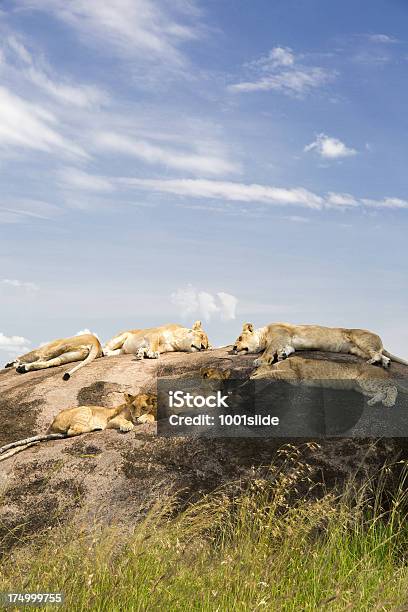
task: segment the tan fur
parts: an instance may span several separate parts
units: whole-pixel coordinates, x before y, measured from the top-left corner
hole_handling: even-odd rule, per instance
[[[16,367],[16,371],[21,373],[53,367],[77,361],[83,361],[81,363],[64,374],[63,379],[68,380],[73,373],[102,355],[102,348],[98,338],[92,334],[84,334],[77,336],[56,340],[17,358],[14,362],[7,364],[6,367]]]
[[[245,323],[241,334],[236,341],[234,347],[235,352],[259,353],[263,351],[263,356],[255,360],[255,365],[271,364],[275,359],[281,361],[297,350],[318,350],[330,352],[352,354],[367,360],[369,364],[380,364],[385,368],[389,366],[391,360],[408,365],[406,361],[392,355],[384,349],[380,337],[375,333],[361,329],[333,328],[314,325],[297,325],[286,323],[276,323],[257,329],[250,323]]]
[[[160,354],[167,352],[178,351],[196,352],[209,348],[209,344],[207,335],[202,329],[200,321],[196,321],[191,329],[182,326],[177,324],[169,324],[158,327],[143,329],[138,329],[126,331],[119,334],[106,343],[103,349],[103,354],[107,356],[111,356],[123,354],[134,354],[140,359],[145,357],[150,358],[158,358]]]
[[[61,433],[69,436],[73,436],[97,430],[114,429],[118,429],[123,432],[131,431],[134,427],[134,422],[144,422],[152,420],[146,416],[144,420],[141,418],[147,415],[149,416],[157,414],[157,403],[156,396],[149,394],[141,394],[134,396],[128,394],[124,394],[125,403],[113,408],[109,408],[98,406],[81,406],[62,410],[54,419],[49,428],[47,433]]]
[[[225,380],[230,378],[231,370],[223,370],[216,368],[208,367],[204,367],[200,369],[200,376],[204,379],[221,380]]]
[[[395,404],[398,392],[393,380],[386,371],[365,363],[341,363],[327,360],[315,359],[307,359],[295,356],[272,365],[263,364],[252,374],[251,379],[266,379],[291,382],[295,383],[302,382],[312,386],[335,388],[354,388],[365,396],[370,398],[368,402],[370,406],[380,402],[389,407]]]
[[[157,421],[157,395],[153,394],[143,394],[138,396],[138,401],[135,401],[130,404],[130,410],[131,416],[134,422],[140,423],[153,422]]]

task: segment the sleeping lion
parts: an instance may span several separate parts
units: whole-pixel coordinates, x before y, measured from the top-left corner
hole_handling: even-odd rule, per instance
[[[47,432],[49,434],[65,434],[70,437],[98,430],[113,429],[117,429],[124,433],[134,429],[134,423],[138,423],[153,422],[157,414],[157,397],[152,394],[140,394],[135,396],[125,393],[124,396],[125,402],[114,408],[109,408],[98,406],[82,406],[70,408],[61,411],[54,419]]]
[[[272,366],[264,364],[257,368],[250,379],[259,380],[264,379],[294,383],[301,383],[307,386],[314,386],[339,389],[354,389],[369,398],[367,404],[371,406],[380,403],[388,407],[394,406],[398,395],[398,390],[395,382],[386,371],[363,362],[355,363],[341,363],[323,359],[311,359],[295,356],[287,360],[276,363]]]
[[[209,343],[207,335],[203,330],[201,326],[201,321],[196,321],[190,329],[177,324],[169,324],[153,328],[129,330],[119,334],[106,343],[103,349],[104,356],[111,356],[123,354],[135,354],[139,360],[145,358],[155,359],[162,353],[177,351],[194,352],[205,350],[209,348]]]
[[[393,355],[384,349],[380,337],[372,332],[360,329],[333,328],[316,325],[297,325],[286,323],[275,323],[256,329],[252,323],[245,323],[240,336],[236,340],[233,349],[235,353],[264,353],[261,357],[255,360],[254,365],[259,366],[272,363],[276,360],[282,361],[297,350],[317,350],[338,353],[352,354],[367,360],[368,364],[380,364],[385,368],[389,367],[391,360],[408,366],[407,361]]]
[[[5,366],[7,368],[15,367],[18,373],[24,373],[35,370],[45,369],[77,361],[82,361],[63,375],[63,380],[69,380],[72,374],[88,364],[98,357],[102,356],[102,347],[97,337],[92,334],[84,334],[72,337],[59,339],[48,343],[41,347],[19,357]]]

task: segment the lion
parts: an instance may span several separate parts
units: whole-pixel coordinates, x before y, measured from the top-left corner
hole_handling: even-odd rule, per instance
[[[380,403],[388,407],[394,406],[398,395],[398,390],[396,384],[386,371],[363,362],[355,363],[340,363],[324,359],[310,359],[294,356],[287,360],[278,362],[273,365],[262,364],[252,375],[251,379],[257,380],[264,379],[294,383],[303,383],[309,386],[316,386],[329,388],[346,389],[353,388],[369,398],[367,404],[371,406]]]
[[[209,380],[225,380],[229,379],[231,375],[231,369],[224,370],[213,367],[202,367],[200,370],[200,374],[201,378]]]
[[[130,408],[131,414],[133,421],[139,424],[148,423],[152,423],[157,421],[157,394],[152,394],[147,393],[137,396],[139,397],[138,401],[131,402]]]
[[[316,325],[298,325],[287,323],[275,323],[256,329],[252,323],[245,323],[242,330],[233,347],[233,352],[237,354],[242,352],[249,353],[263,353],[262,357],[255,360],[254,365],[258,366],[271,364],[276,360],[282,361],[297,350],[318,350],[331,352],[352,354],[367,360],[367,364],[380,364],[385,368],[389,367],[391,360],[408,366],[407,361],[393,355],[384,349],[380,337],[375,333],[361,329],[333,328]]]
[[[135,396],[125,393],[124,396],[125,402],[114,408],[108,408],[100,406],[80,406],[62,410],[53,420],[46,433],[13,442],[0,447],[0,461],[7,459],[17,453],[41,442],[75,436],[94,431],[109,429],[117,429],[124,433],[133,430],[136,423],[154,422],[157,418],[157,396],[153,394],[142,393]]]
[[[5,368],[15,367],[18,373],[24,373],[36,370],[49,368],[77,361],[83,361],[74,367],[63,375],[63,380],[68,381],[72,374],[88,364],[98,357],[102,356],[102,347],[97,337],[92,334],[83,334],[74,337],[59,339],[53,341],[28,353],[16,358],[15,361],[6,364]]]
[[[103,348],[103,354],[106,356],[112,356],[124,354],[134,354],[139,359],[147,358],[154,359],[158,358],[160,354],[168,352],[178,351],[193,352],[202,351],[209,348],[209,343],[207,335],[203,330],[201,326],[201,321],[196,321],[190,329],[177,324],[169,324],[153,328],[129,330],[119,334],[107,342]]]
[[[154,422],[157,411],[157,399],[155,395],[151,394],[140,394],[135,396],[125,393],[124,396],[125,402],[113,408],[109,408],[98,406],[90,406],[86,405],[62,410],[54,419],[47,432],[49,434],[65,434],[69,437],[98,430],[113,429],[117,429],[123,432],[128,432],[134,429],[134,423]]]

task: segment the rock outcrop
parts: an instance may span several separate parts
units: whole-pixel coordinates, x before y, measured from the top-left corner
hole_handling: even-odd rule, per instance
[[[70,519],[85,525],[97,520],[107,524],[120,522],[124,526],[132,526],[160,495],[180,491],[180,504],[185,504],[218,487],[253,475],[265,473],[265,467],[278,460],[276,450],[286,442],[281,439],[251,438],[220,439],[198,438],[164,438],[156,436],[156,425],[145,423],[126,435],[114,430],[90,433],[77,437],[38,444],[0,463],[0,545],[4,550],[33,533]],[[66,382],[61,381],[64,368],[56,368],[20,375],[12,370],[0,371],[0,445],[43,432],[61,409],[82,404],[113,406],[122,401],[122,392],[136,393],[154,389],[158,376],[180,377],[188,374],[197,375],[203,366],[230,369],[232,377],[247,379],[253,370],[253,355],[232,356],[226,348],[194,354],[174,353],[161,356],[160,360],[137,360],[131,355],[97,359]],[[293,442],[304,449],[304,460],[310,464],[316,481],[323,479],[328,487],[342,484],[352,472],[373,474],[384,462],[404,453],[404,441],[391,439],[379,441],[355,439],[322,440],[315,449],[299,440]],[[397,376],[407,376],[408,368],[393,363],[392,372]],[[328,356],[316,352],[304,353],[305,357],[317,359]],[[353,356],[329,356],[335,359],[357,361]]]

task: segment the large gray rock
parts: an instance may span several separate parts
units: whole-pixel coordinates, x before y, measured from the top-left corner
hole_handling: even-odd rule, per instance
[[[281,461],[275,452],[285,441],[277,439],[244,439],[166,438],[156,437],[156,425],[139,425],[131,433],[123,434],[115,430],[86,434],[79,437],[43,443],[28,449],[0,463],[0,491],[2,495],[0,510],[0,545],[5,550],[28,535],[72,518],[83,526],[92,523],[95,519],[107,524],[120,521],[124,526],[131,526],[160,495],[180,491],[180,505],[184,504],[220,486],[255,475],[265,475],[265,466]],[[116,405],[121,402],[123,392],[135,393],[154,389],[158,376],[197,376],[202,366],[231,369],[233,377],[247,379],[253,370],[253,356],[231,356],[226,348],[194,354],[173,353],[161,356],[160,360],[136,361],[132,355],[98,359],[75,375],[67,382],[62,382],[63,367],[20,375],[12,370],[0,371],[0,445],[43,432],[61,409],[82,404]],[[319,482],[323,479],[328,487],[342,484],[355,470],[362,474],[374,474],[385,460],[397,456],[403,448],[401,441],[386,440],[373,444],[373,440],[340,439],[320,441],[317,449],[297,439],[296,445],[302,448],[304,460],[310,464],[312,477]],[[407,375],[408,368],[393,364],[392,371],[397,376]],[[303,355],[318,359],[326,356],[316,352]],[[336,359],[357,360],[350,356],[330,356]]]

